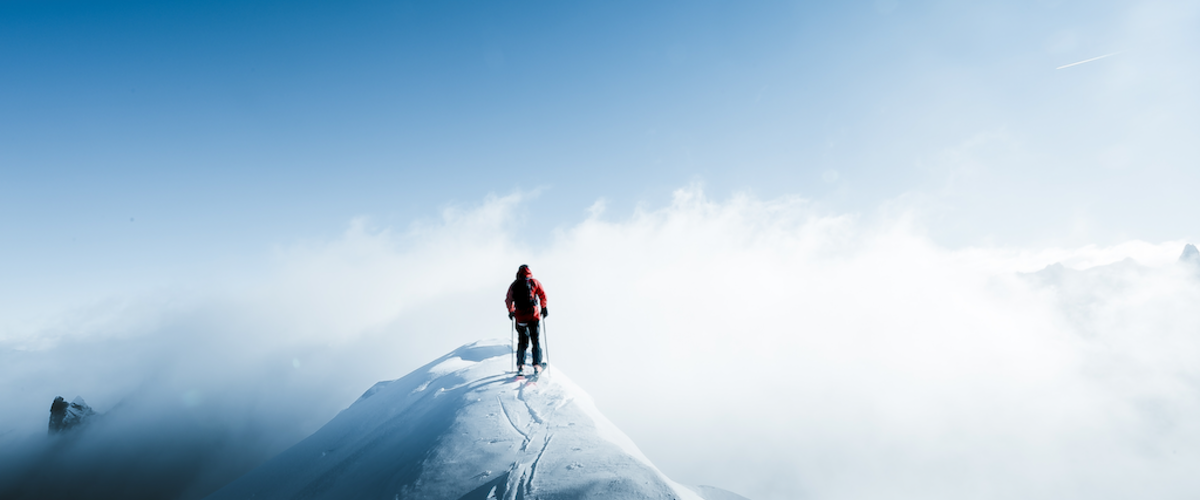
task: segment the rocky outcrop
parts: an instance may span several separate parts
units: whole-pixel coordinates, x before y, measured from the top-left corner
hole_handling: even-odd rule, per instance
[[[77,396],[72,402],[68,403],[59,395],[51,404],[49,426],[48,432],[52,434],[78,427],[92,418],[97,414],[92,408],[88,406],[82,398]]]

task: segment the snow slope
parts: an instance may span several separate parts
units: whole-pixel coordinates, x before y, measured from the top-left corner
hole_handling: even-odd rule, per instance
[[[508,373],[511,352],[508,340],[480,341],[462,347],[398,380],[378,383],[316,433],[207,498],[214,499],[328,498],[419,499],[664,499],[741,498],[716,488],[703,487],[693,490],[674,483],[654,467],[638,448],[596,409],[589,396],[556,369],[543,374],[536,384],[518,382]]]

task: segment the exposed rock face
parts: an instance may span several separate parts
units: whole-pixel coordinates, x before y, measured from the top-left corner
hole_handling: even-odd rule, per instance
[[[67,403],[60,395],[51,404],[49,426],[48,432],[52,434],[80,426],[82,424],[97,413],[86,404],[82,398],[77,396],[71,403]]]

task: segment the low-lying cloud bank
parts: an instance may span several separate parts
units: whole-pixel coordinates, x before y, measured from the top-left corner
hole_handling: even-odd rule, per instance
[[[1177,262],[1183,241],[1074,249],[942,248],[928,240],[912,218],[829,215],[798,199],[759,200],[745,195],[715,202],[696,190],[680,190],[671,205],[613,222],[595,204],[587,217],[535,249],[520,236],[520,196],[489,199],[477,208],[446,211],[442,220],[395,231],[355,220],[341,239],[281,249],[269,276],[251,287],[160,295],[107,303],[59,318],[53,327],[11,333],[0,341],[0,497],[100,496],[197,498],[313,431],[375,382],[396,377],[465,342],[510,335],[501,297],[517,265],[528,262],[549,291],[553,314],[547,323],[551,359],[594,396],[598,404],[668,475],[682,482],[714,484],[760,500],[791,498],[917,497],[922,498],[1184,498],[1198,490],[1193,472],[1200,467],[1200,277],[1200,270]],[[55,396],[83,396],[105,416],[73,435],[43,436],[50,402]]]

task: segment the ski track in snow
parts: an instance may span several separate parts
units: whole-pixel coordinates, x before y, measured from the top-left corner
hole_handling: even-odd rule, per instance
[[[545,423],[541,415],[529,402],[525,397],[525,393],[529,386],[527,383],[526,385],[520,388],[518,392],[517,399],[523,402],[526,406],[533,421],[539,424]]]
[[[549,444],[553,437],[553,433],[548,433],[542,446],[537,456],[530,465],[529,474],[529,483],[531,487],[537,471],[537,467]]]
[[[401,379],[377,384],[312,436],[212,496],[216,499],[273,498],[485,498],[497,500],[530,500],[541,497],[638,498],[701,500],[700,496],[673,482],[652,466],[631,441],[597,411],[589,397],[568,378],[549,376],[540,383],[513,381],[503,369],[510,348],[500,340],[493,345],[472,343]],[[469,476],[473,490],[463,497],[459,483]],[[501,417],[516,434],[508,435],[503,422]],[[491,397],[500,408],[498,413],[490,403]]]
[[[556,390],[550,385],[546,391],[535,390],[533,384],[523,384],[518,388],[515,399],[524,404],[531,418],[524,432],[514,423],[506,407],[504,411],[509,423],[526,438],[519,449],[524,455],[512,465],[508,472],[508,478],[504,494],[504,500],[522,500],[528,495],[532,495],[535,491],[534,481],[538,466],[554,436],[551,431],[553,414],[573,399]],[[545,416],[535,406],[552,406]],[[530,446],[540,441],[540,445],[532,450]]]
[[[528,441],[529,437],[528,433],[521,429],[513,419],[507,407],[498,394],[496,397],[497,402],[510,426],[517,432],[522,435],[526,442]]]

